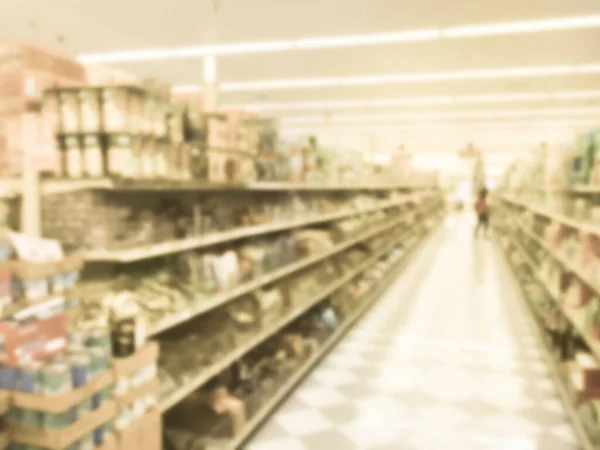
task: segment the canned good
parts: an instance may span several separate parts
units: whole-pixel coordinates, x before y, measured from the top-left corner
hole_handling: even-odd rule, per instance
[[[36,393],[40,391],[41,385],[41,374],[42,364],[37,362],[31,362],[23,365],[19,368],[17,385],[17,389],[23,392],[32,393]]]
[[[39,428],[42,424],[42,414],[38,411],[27,409],[20,409],[20,424],[26,426],[34,428]]]
[[[94,443],[95,446],[99,446],[103,444],[106,438],[106,432],[107,428],[106,425],[101,425],[101,426],[95,429],[93,433]]]
[[[109,331],[106,329],[102,329],[96,328],[89,331],[86,341],[86,345],[91,348],[103,348],[108,349],[111,345],[111,340]]]
[[[14,390],[17,384],[18,372],[18,368],[1,365],[0,368],[0,390]]]
[[[112,387],[108,387],[97,393],[92,396],[92,409],[96,409],[103,405],[112,399],[114,390]]]
[[[8,423],[12,424],[17,425],[21,423],[21,412],[20,408],[12,407],[10,407],[7,414],[7,419]]]
[[[91,359],[89,355],[83,354],[79,354],[70,357],[71,374],[73,387],[77,388],[86,384],[90,381],[90,365]]]
[[[93,405],[94,404],[93,399],[93,397],[89,397],[80,403],[77,408],[78,412],[78,418],[80,418],[85,415],[89,413],[94,409],[95,409]]]
[[[57,395],[70,391],[73,387],[70,368],[67,363],[60,361],[55,361],[43,367],[42,372],[42,389],[44,393]]]
[[[90,370],[92,377],[96,376],[106,371],[110,368],[110,358],[108,353],[108,349],[98,348],[90,348],[88,353],[90,357]]]
[[[66,428],[73,424],[77,419],[77,410],[73,408],[62,413],[55,414],[51,413],[42,413],[42,427],[46,430],[61,430]]]

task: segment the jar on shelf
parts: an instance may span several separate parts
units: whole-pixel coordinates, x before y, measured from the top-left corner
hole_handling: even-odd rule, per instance
[[[101,90],[103,127],[105,132],[123,132],[128,131],[129,125],[129,118],[128,107],[130,92],[128,87],[118,86],[106,87]]]
[[[134,178],[138,172],[134,155],[134,142],[131,134],[125,133],[117,133],[108,136],[107,158],[108,162],[107,167],[108,174],[112,176],[127,178]]]
[[[164,139],[157,139],[155,149],[155,176],[157,177],[164,178],[169,177],[171,168],[169,162],[169,154],[170,146],[169,142]]]
[[[88,177],[95,178],[105,177],[106,173],[106,161],[102,136],[97,133],[93,133],[89,134],[85,134],[82,139],[83,143],[82,147],[83,151],[83,171]]]
[[[80,107],[78,90],[72,89],[61,89],[58,94],[59,96],[61,123],[62,132],[67,133],[74,133],[80,131]]]
[[[143,178],[155,178],[156,174],[156,141],[154,137],[147,136],[143,136],[141,142],[141,174]]]
[[[59,144],[62,152],[61,165],[62,165],[61,170],[63,176],[70,178],[81,178],[84,173],[84,166],[82,146],[79,135],[71,134],[73,135],[62,135],[59,139]]]
[[[97,133],[101,131],[101,110],[100,91],[96,88],[83,88],[79,90],[79,99],[81,111],[81,132]]]
[[[143,115],[144,113],[144,109],[143,92],[140,90],[132,90],[128,97],[128,108],[129,124],[128,131],[134,134],[142,133],[144,127],[143,123],[144,119]]]

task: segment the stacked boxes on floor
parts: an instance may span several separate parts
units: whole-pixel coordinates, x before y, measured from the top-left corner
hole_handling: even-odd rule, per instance
[[[0,297],[3,317],[0,323],[0,337],[2,344],[0,375],[0,410],[4,415],[4,427],[0,433],[0,448],[6,448],[3,442],[11,442],[10,450],[69,450],[160,449],[161,425],[160,415],[154,408],[156,401],[158,345],[141,343],[132,330],[131,316],[96,310],[91,314],[79,304],[75,285],[82,267],[82,258],[77,255],[63,255],[60,245],[55,241],[5,232],[0,245]],[[143,448],[131,444],[141,439],[145,442]]]
[[[159,352],[158,344],[151,342],[129,356],[121,358],[115,358],[113,367],[116,382],[114,398],[118,408],[117,418],[115,424],[115,434],[118,448],[123,450],[140,448],[146,450],[162,450],[162,419],[161,414],[156,408],[156,394],[159,382],[157,375],[157,363]]]
[[[3,342],[0,373],[0,389],[8,407],[6,421],[14,448],[63,450],[67,449],[88,450],[104,443],[110,429],[105,426],[113,419],[115,410],[110,393],[113,378],[110,372],[111,349],[108,328],[99,326],[85,330],[76,330],[68,326],[71,310],[77,307],[77,295],[74,290],[82,265],[82,258],[77,255],[64,255],[59,242],[7,232],[2,254],[7,258],[3,263],[3,316],[0,325],[0,336]]]

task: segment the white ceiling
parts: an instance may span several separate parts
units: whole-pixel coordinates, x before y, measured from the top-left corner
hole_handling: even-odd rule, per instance
[[[375,133],[380,146],[389,146],[396,142],[411,142],[419,149],[453,149],[473,139],[480,145],[499,149],[530,147],[540,140],[568,140],[575,130],[594,124],[600,112],[600,27],[493,36],[337,48],[287,51],[218,57],[218,80],[225,84],[276,80],[354,77],[359,76],[428,74],[430,81],[286,89],[261,88],[240,92],[222,92],[222,104],[240,106],[251,104],[264,107],[265,113],[281,116],[289,127],[322,130],[324,113],[362,116],[351,121],[352,134],[336,120],[327,137],[338,145],[363,145]],[[77,0],[0,0],[0,38],[26,39],[60,48],[73,55],[227,44],[408,31],[586,16],[595,16],[600,24],[600,0],[456,0],[249,0],[138,0],[93,2]],[[143,77],[154,77],[178,85],[196,85],[202,80],[203,59],[189,58],[112,64]],[[431,74],[522,68],[574,67],[597,64],[595,70],[551,75],[472,77],[466,80],[431,80]],[[576,98],[553,99],[554,92],[595,91]],[[467,102],[464,96],[491,94],[511,97]],[[373,131],[373,123],[387,123],[387,128]],[[439,100],[450,97],[464,99],[455,103]],[[381,100],[396,99],[395,103],[381,106]],[[536,94],[539,98],[525,100],[521,95]],[[347,103],[335,105],[322,104],[332,101]],[[362,105],[372,100],[380,104]],[[410,98],[421,99],[412,105]]]

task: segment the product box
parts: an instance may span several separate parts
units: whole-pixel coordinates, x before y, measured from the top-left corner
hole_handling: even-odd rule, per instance
[[[117,448],[120,450],[131,450],[135,449],[154,450],[162,450],[162,415],[157,411],[151,411],[135,421],[124,430],[116,431]]]
[[[0,41],[0,98],[12,98],[16,97],[39,98],[45,89],[65,83],[84,83],[86,76],[83,66],[71,58],[30,43],[14,41]]]
[[[58,170],[59,164],[59,154],[56,148],[51,122],[44,119],[41,113],[6,113],[0,113],[0,175],[9,176],[16,176],[21,175],[24,163],[33,164],[41,171],[54,172]]]
[[[68,322],[66,313],[62,313],[50,317],[33,319],[22,321],[0,321],[0,338],[3,342],[3,346],[0,350],[0,363],[16,366],[22,361],[31,359],[36,360],[48,359],[65,351],[67,344],[67,334]]]
[[[581,352],[576,355],[575,361],[578,371],[580,374],[583,387],[587,390],[592,390],[600,393],[600,367],[593,357],[594,356]]]

